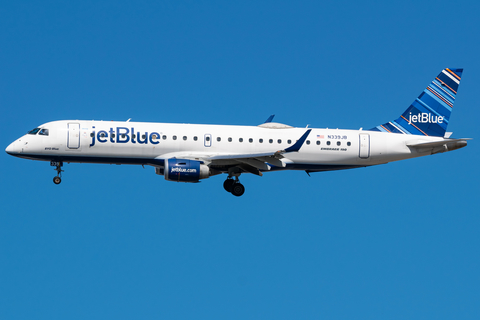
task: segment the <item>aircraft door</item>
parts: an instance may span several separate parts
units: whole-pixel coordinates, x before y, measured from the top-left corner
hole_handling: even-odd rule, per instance
[[[68,149],[79,149],[80,147],[80,124],[78,123],[68,123],[68,127],[67,144]]]
[[[211,135],[212,134],[205,134],[204,139],[204,146],[207,147],[211,147],[211,142],[212,144],[211,139],[212,141]]]
[[[369,134],[367,134],[363,133],[359,135],[359,157],[362,159],[368,159],[370,155],[370,138]]]

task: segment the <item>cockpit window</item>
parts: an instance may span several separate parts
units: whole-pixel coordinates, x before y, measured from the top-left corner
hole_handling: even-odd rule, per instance
[[[39,133],[39,135],[41,135],[48,136],[49,134],[49,130],[47,129],[41,129]]]
[[[32,130],[27,133],[28,134],[35,135],[39,132],[37,131],[40,131],[40,128],[36,128]]]

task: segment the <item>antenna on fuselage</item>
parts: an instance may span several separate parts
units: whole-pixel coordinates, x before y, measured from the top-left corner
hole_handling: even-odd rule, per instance
[[[130,122],[131,118],[130,118],[125,122]]]

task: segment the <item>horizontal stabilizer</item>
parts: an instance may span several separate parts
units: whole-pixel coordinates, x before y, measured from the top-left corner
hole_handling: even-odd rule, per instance
[[[411,143],[407,143],[408,148],[409,147],[418,148],[427,148],[441,146],[446,144],[455,143],[459,143],[459,141],[461,146],[464,142],[464,146],[468,145],[467,144],[467,140],[471,140],[471,138],[463,138],[461,139],[447,139],[439,141],[431,142]]]
[[[461,139],[446,139],[438,141],[431,142],[427,142],[407,143],[407,147],[416,149],[419,152],[432,152],[430,154],[441,153],[458,149],[462,148],[467,146],[467,140],[472,140],[469,138],[465,138]]]

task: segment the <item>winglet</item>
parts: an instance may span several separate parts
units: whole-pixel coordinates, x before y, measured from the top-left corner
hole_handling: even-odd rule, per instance
[[[306,131],[302,136],[295,144],[284,150],[284,152],[298,152],[304,143],[312,129],[310,129]]]
[[[275,115],[274,114],[270,116],[269,116],[265,122],[263,123],[268,123],[272,122],[273,119]]]

